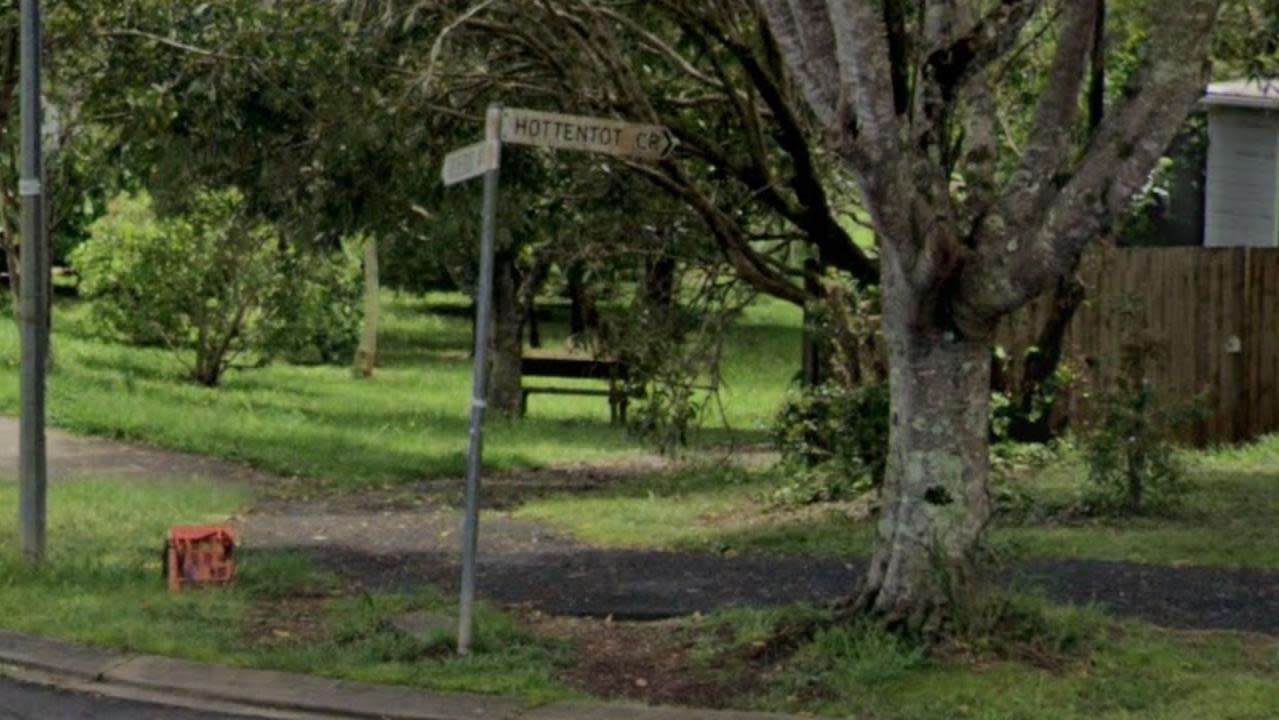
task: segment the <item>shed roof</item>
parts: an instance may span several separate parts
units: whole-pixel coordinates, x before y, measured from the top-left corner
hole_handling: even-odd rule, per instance
[[[1279,110],[1279,79],[1246,79],[1213,84],[1208,87],[1207,93],[1202,101],[1206,105],[1220,107],[1230,107],[1269,110]]]

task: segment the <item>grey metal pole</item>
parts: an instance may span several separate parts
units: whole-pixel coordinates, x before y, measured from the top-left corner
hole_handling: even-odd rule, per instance
[[[22,204],[21,234],[21,408],[19,454],[21,547],[27,562],[43,562],[46,547],[47,468],[45,420],[47,359],[49,347],[46,294],[48,290],[48,249],[44,210],[45,196],[42,149],[41,74],[42,33],[39,0],[21,0],[21,173],[19,188]]]
[[[471,405],[470,441],[467,463],[465,513],[463,532],[461,591],[458,637],[458,654],[463,655],[470,653],[473,631],[473,612],[475,596],[479,501],[483,446],[482,429],[487,394],[488,362],[494,270],[494,261],[500,167],[500,133],[502,107],[496,104],[489,107],[486,120],[486,140],[498,147],[499,163],[485,174],[482,219],[480,271],[476,303],[477,311],[475,327],[473,395]]]

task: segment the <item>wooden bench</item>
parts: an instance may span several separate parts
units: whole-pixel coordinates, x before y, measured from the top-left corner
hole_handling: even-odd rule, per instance
[[[616,360],[563,355],[538,354],[522,356],[521,367],[523,377],[602,380],[608,383],[608,389],[570,387],[522,386],[521,391],[521,417],[527,414],[529,396],[533,394],[598,396],[608,398],[611,423],[625,423],[630,396],[625,385],[630,378],[630,368],[626,363]]]

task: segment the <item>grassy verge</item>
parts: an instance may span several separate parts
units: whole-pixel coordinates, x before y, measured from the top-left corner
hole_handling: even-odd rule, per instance
[[[533,500],[518,511],[519,516],[551,523],[595,544],[622,547],[647,547],[833,555],[865,555],[872,545],[872,521],[837,504],[796,510],[768,506],[767,497],[777,481],[767,472],[706,468],[660,479],[646,478],[591,494],[561,495]],[[991,542],[1012,557],[1066,557],[1159,564],[1279,569],[1279,461],[1279,437],[1245,448],[1196,453],[1188,457],[1192,487],[1183,509],[1171,516],[1114,520],[1038,519],[1008,515],[996,519]],[[1003,489],[1018,496],[1018,506],[1046,509],[1071,505],[1083,491],[1084,470],[1069,456],[1045,470],[1020,478]]]
[[[475,654],[463,660],[451,656],[449,634],[416,639],[394,630],[390,619],[409,611],[448,613],[453,603],[431,592],[370,596],[355,592],[294,553],[246,555],[240,580],[233,588],[172,595],[160,579],[158,543],[169,523],[214,521],[234,513],[251,499],[242,490],[205,485],[100,481],[55,485],[51,497],[52,558],[44,570],[25,568],[11,544],[0,548],[0,627],[120,649],[231,664],[441,690],[510,694],[541,702],[578,695],[561,683],[562,671],[579,661],[570,642],[536,637],[510,615],[482,608]],[[1270,718],[1279,713],[1279,645],[1272,639],[1236,635],[1172,633],[1134,624],[1116,624],[1092,611],[1035,606],[1044,618],[1031,632],[974,643],[955,643],[930,653],[869,628],[853,625],[828,628],[790,648],[771,647],[782,628],[822,616],[813,609],[737,610],[686,620],[680,628],[693,648],[681,673],[725,677],[725,685],[741,691],[719,700],[734,707],[882,720],[1019,720]],[[667,480],[666,494],[695,489],[695,478]],[[0,485],[0,506],[12,508],[15,494],[12,484]],[[13,512],[0,514],[0,534],[14,534]]]
[[[1279,678],[1279,645],[1273,639],[1238,635],[1173,633],[1135,624],[1116,624],[1089,610],[1052,608],[1029,602],[1037,621],[1030,631],[977,645],[956,642],[929,652],[868,626],[846,625],[824,629],[797,648],[772,655],[759,649],[782,628],[814,613],[800,609],[777,611],[737,611],[700,621],[698,662],[725,674],[755,674],[760,685],[737,704],[749,708],[812,713],[825,716],[907,720],[1186,720],[1208,718],[1263,719],[1279,715],[1279,696],[1272,691]]]
[[[276,473],[317,479],[338,489],[357,489],[462,473],[466,448],[471,368],[467,355],[471,334],[467,307],[460,297],[439,294],[424,298],[386,296],[381,368],[373,381],[353,380],[348,368],[335,366],[301,367],[282,363],[230,373],[223,387],[212,391],[183,381],[183,366],[167,350],[126,347],[93,337],[87,308],[67,299],[57,307],[54,342],[56,369],[49,383],[52,424],[75,432],[144,441],[160,446],[243,461]],[[486,439],[486,462],[494,469],[520,469],[560,463],[612,460],[646,452],[624,429],[608,425],[608,406],[601,398],[537,396],[528,418],[520,422],[491,421]],[[797,362],[798,332],[794,311],[777,303],[765,303],[749,312],[734,332],[723,391],[728,422],[737,432],[755,433],[774,412]],[[0,412],[16,413],[18,406],[18,339],[13,323],[0,323]],[[543,331],[547,348],[561,345],[567,329],[563,308],[550,307]],[[719,442],[727,437],[713,416],[703,442]]]
[[[409,611],[447,612],[452,604],[433,594],[370,596],[350,593],[334,578],[316,571],[306,557],[285,553],[256,553],[245,556],[239,581],[231,588],[170,594],[161,576],[160,550],[165,531],[172,524],[223,520],[251,499],[241,490],[187,483],[96,481],[53,485],[50,496],[50,559],[46,566],[35,570],[21,562],[12,542],[0,546],[0,627],[104,647],[256,668],[299,671],[347,679],[393,683],[439,690],[515,694],[539,701],[572,695],[555,680],[556,667],[566,661],[566,648],[530,637],[507,615],[483,607],[478,615],[476,653],[462,660],[451,654],[452,637],[412,638],[394,629],[389,619]],[[0,513],[0,536],[15,537],[15,512]],[[13,510],[16,493],[11,483],[0,484],[0,507]]]

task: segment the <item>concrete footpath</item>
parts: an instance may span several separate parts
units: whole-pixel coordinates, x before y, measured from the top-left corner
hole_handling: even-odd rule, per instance
[[[233,706],[241,710],[261,710],[261,717],[299,717],[362,718],[392,720],[794,720],[796,716],[581,702],[565,702],[536,706],[519,699],[463,694],[422,692],[418,690],[333,680],[291,673],[239,669],[160,657],[115,653],[74,644],[0,631],[0,670],[35,673],[51,682],[75,681],[76,690],[120,696],[138,692],[160,703],[166,698],[185,707],[215,710]]]

